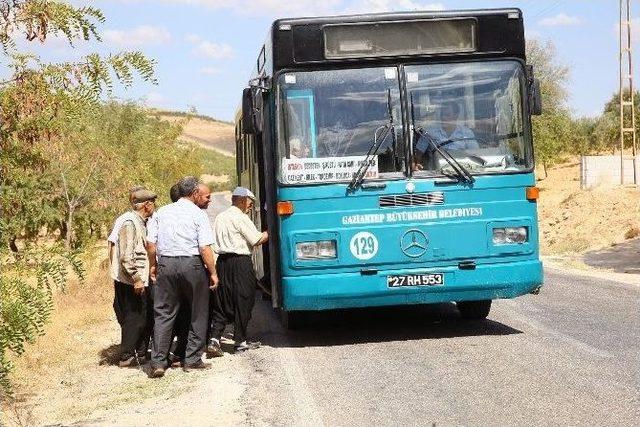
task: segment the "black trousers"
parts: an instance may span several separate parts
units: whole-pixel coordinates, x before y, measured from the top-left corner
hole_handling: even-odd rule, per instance
[[[160,257],[158,261],[157,279],[154,298],[154,342],[152,356],[152,367],[166,367],[168,355],[173,337],[174,328],[181,305],[186,305],[190,311],[188,335],[184,361],[189,364],[195,363],[201,358],[206,341],[208,318],[209,294],[209,277],[203,262],[199,256],[191,257]]]
[[[136,294],[132,285],[126,284],[118,281],[114,281],[114,297],[113,306],[116,317],[121,328],[121,359],[126,359],[132,356],[137,352],[139,357],[145,357],[153,327],[153,303],[151,291],[149,287],[145,289],[145,293],[141,296]]]
[[[246,255],[223,254],[218,257],[216,264],[216,268],[220,283],[218,288],[214,291],[212,296],[213,300],[211,314],[211,337],[219,339],[224,331],[226,324],[234,323],[234,338],[236,345],[246,340],[247,328],[255,301],[255,296],[257,281],[250,256]]]

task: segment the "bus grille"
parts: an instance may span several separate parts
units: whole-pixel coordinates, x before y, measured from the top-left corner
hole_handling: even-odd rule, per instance
[[[444,204],[444,194],[441,192],[430,192],[432,193],[410,194],[388,195],[379,197],[379,207],[384,208],[402,207],[413,206],[438,205]]]

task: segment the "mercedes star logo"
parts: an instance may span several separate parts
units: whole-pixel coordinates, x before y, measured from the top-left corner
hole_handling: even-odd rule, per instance
[[[427,250],[428,240],[424,232],[418,229],[410,229],[403,234],[401,238],[401,249],[403,253],[409,257],[413,258],[417,258],[422,256]]]

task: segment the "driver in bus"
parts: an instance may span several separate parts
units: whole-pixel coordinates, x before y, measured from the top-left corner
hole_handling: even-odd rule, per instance
[[[447,150],[459,150],[478,149],[479,145],[472,130],[466,126],[460,119],[460,106],[455,101],[449,101],[441,104],[440,121],[429,126],[424,130],[433,140],[437,144],[441,147]],[[427,152],[432,152],[433,148],[425,136],[420,136],[415,145],[415,162],[413,166],[413,170],[422,170],[424,167],[424,162]]]

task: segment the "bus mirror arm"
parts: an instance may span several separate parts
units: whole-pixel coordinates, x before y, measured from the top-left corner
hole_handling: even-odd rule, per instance
[[[261,75],[261,76],[249,80],[248,85],[251,88],[258,89],[262,91],[267,91],[271,89],[271,79],[265,75]]]

